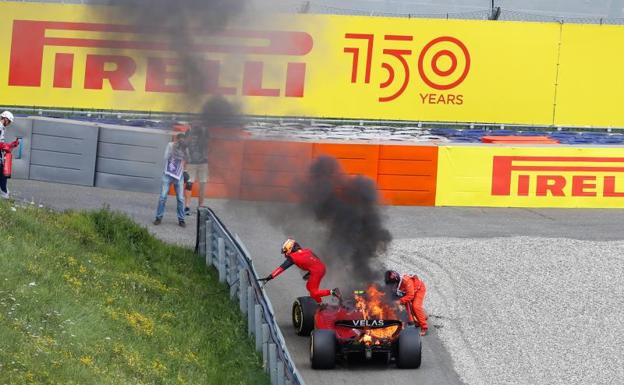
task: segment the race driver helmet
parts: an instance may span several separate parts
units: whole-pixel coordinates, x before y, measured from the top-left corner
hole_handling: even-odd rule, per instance
[[[397,271],[393,270],[387,270],[385,273],[385,283],[388,284],[394,283],[395,284],[400,282],[401,278],[400,274]]]
[[[284,242],[282,246],[281,253],[287,255],[293,252],[297,251],[301,249],[301,247],[298,243],[298,242],[291,238],[289,238]]]

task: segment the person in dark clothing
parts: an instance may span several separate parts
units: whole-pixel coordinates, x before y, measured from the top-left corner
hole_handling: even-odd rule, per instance
[[[208,181],[209,172],[208,163],[208,134],[206,128],[200,124],[198,125],[193,125],[189,131],[187,140],[189,153],[189,158],[186,167],[190,180],[185,183],[185,201],[186,205],[185,210],[186,215],[190,215],[190,209],[192,186],[194,182],[199,182],[198,195],[198,206],[203,206],[205,191],[205,187]]]

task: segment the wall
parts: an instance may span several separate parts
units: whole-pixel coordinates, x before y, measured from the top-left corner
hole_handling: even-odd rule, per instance
[[[406,205],[433,205],[435,201],[437,162],[437,148],[433,146],[415,145],[303,142],[242,140],[214,140],[211,145],[210,156],[211,176],[208,186],[208,195],[212,196],[248,200],[266,200],[293,201],[297,200],[296,185],[306,177],[310,165],[318,156],[330,156],[337,159],[345,173],[349,175],[363,175],[372,179],[377,185],[381,201],[387,204]]]
[[[170,133],[159,130],[106,125],[100,126],[96,161],[95,186],[105,188],[131,191],[148,192],[158,192],[165,163],[163,156],[166,145],[170,140]]]
[[[107,125],[63,119],[43,118],[38,117],[18,119],[7,131],[7,139],[11,140],[18,135],[23,138],[22,158],[15,160],[13,177],[17,179],[27,179],[142,192],[158,192],[164,163],[163,157],[165,145],[171,138],[170,133],[161,130]]]
[[[209,143],[209,163],[210,173],[207,197],[245,200],[293,202],[297,200],[297,184],[306,178],[310,164],[321,155],[335,157],[346,174],[365,176],[375,181],[381,203],[391,205],[522,207],[567,207],[624,208],[624,152],[622,147],[604,146],[451,144],[444,145],[396,143],[320,142],[269,141],[216,132]],[[164,147],[171,138],[171,132],[153,129],[104,125],[60,119],[34,118],[18,118],[16,124],[6,131],[9,141],[15,134],[25,138],[22,159],[16,159],[14,177],[133,191],[158,193],[164,164]],[[194,183],[194,196],[198,186]]]

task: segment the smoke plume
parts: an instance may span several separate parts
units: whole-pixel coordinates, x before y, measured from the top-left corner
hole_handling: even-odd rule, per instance
[[[238,18],[244,16],[250,0],[108,0],[108,4],[115,7],[110,17],[116,19],[112,23],[118,23],[118,15],[123,15],[123,23],[130,22],[138,31],[149,36],[154,36],[159,42],[167,44],[172,55],[168,55],[170,69],[165,68],[161,71],[172,71],[176,78],[171,86],[179,96],[181,101],[188,106],[201,106],[217,98],[223,110],[217,112],[216,116],[228,115],[234,117],[238,115],[238,107],[218,96],[214,89],[219,82],[219,76],[223,77],[225,71],[215,70],[215,63],[220,62],[214,53],[206,52],[200,47],[226,29]],[[204,106],[203,110],[212,109],[201,115],[210,119],[215,115],[215,103],[208,107]],[[149,51],[134,51],[133,55],[154,55]],[[178,111],[179,106],[171,106],[172,111]]]
[[[354,289],[359,285],[379,280],[381,275],[376,258],[385,251],[392,238],[391,234],[384,226],[378,202],[376,187],[372,180],[363,176],[347,176],[334,158],[324,156],[317,159],[310,167],[307,179],[296,188],[301,197],[301,211],[314,219],[326,228],[326,240],[320,251],[321,257],[332,268],[329,274],[340,271],[346,273],[341,284]]]

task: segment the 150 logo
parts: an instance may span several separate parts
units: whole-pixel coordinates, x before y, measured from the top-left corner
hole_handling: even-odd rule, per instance
[[[471,60],[470,54],[465,44],[457,38],[450,36],[440,36],[428,42],[420,51],[417,61],[418,73],[423,82],[434,91],[428,92],[419,92],[421,104],[435,104],[462,105],[464,101],[463,94],[450,92],[464,81],[470,72]],[[413,44],[414,37],[409,35],[384,35],[377,44],[382,44],[382,58],[375,62],[386,72],[386,79],[379,84],[379,87],[385,94],[377,99],[381,102],[390,102],[400,97],[406,90],[412,79],[410,63],[414,61],[409,58],[414,55]],[[344,47],[343,51],[352,55],[351,83],[358,83],[358,75],[360,71],[360,61],[364,59],[364,84],[370,84],[374,58],[373,53],[376,42],[374,34],[352,33],[346,33],[345,37],[353,46]]]

